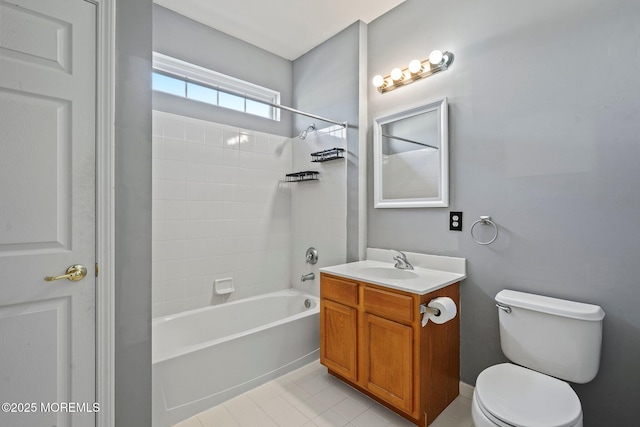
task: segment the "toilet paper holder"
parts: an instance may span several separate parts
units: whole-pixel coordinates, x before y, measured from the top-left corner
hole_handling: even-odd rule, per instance
[[[422,315],[422,319],[421,323],[424,328],[430,320],[436,324],[444,324],[456,317],[457,311],[456,303],[449,297],[437,297],[426,303],[420,304],[420,312]]]
[[[424,313],[431,315],[439,316],[441,313],[439,309],[431,307],[428,306],[427,303],[424,303],[420,305],[420,314],[426,314]]]

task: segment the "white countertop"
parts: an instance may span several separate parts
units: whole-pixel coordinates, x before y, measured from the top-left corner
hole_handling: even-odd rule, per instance
[[[455,271],[427,268],[414,265],[414,270],[400,270],[394,268],[394,263],[370,259],[356,262],[320,268],[321,272],[355,280],[362,281],[416,294],[423,295],[442,288],[462,280],[466,277],[464,265],[464,259],[457,258],[452,260],[461,260],[463,267],[450,269]],[[412,258],[418,259],[421,254],[414,254],[407,252],[407,259],[413,264]],[[407,278],[384,277],[387,268],[392,270],[388,276],[401,275]],[[428,255],[424,257],[440,258],[440,257]],[[373,251],[383,251],[377,249]]]

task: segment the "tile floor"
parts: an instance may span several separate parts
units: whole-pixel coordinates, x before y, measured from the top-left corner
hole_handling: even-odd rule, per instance
[[[221,404],[178,424],[174,427],[334,427],[340,426],[355,427],[415,427],[414,425],[328,374],[326,368],[316,361],[299,369]],[[459,396],[429,427],[471,427],[472,423],[469,399]]]

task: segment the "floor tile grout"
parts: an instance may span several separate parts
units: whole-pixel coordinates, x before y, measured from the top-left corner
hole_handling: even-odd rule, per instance
[[[414,425],[400,416],[327,373],[326,369],[316,361],[233,398],[174,426],[175,427],[344,427],[410,427]],[[471,403],[468,398],[459,396],[429,427],[472,427],[470,411]]]

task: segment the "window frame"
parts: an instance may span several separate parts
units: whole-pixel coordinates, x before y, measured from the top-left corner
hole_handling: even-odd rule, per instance
[[[153,58],[152,73],[162,75],[183,82],[185,90],[183,95],[178,95],[153,88],[154,91],[166,93],[172,96],[177,96],[188,100],[207,104],[275,121],[280,121],[280,109],[269,104],[280,104],[280,92],[270,89],[202,67],[153,51]],[[218,91],[216,97],[216,103],[190,98],[188,92],[188,84],[199,85],[206,88]],[[244,110],[241,110],[220,105],[220,93],[234,95],[243,99]],[[269,116],[252,113],[247,111],[247,101],[260,102],[256,100],[263,100],[269,108]]]

